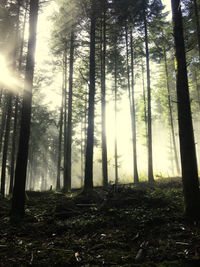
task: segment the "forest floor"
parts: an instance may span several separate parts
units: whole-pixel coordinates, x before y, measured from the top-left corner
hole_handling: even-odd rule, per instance
[[[23,221],[19,225],[14,225],[9,222],[9,215],[10,203],[9,199],[0,199],[0,266],[86,266],[132,266],[145,267],[156,266],[160,267],[195,266],[200,266],[200,222],[188,221],[183,215],[183,201],[181,180],[176,178],[158,180],[154,186],[144,182],[137,185],[129,185],[117,187],[110,186],[108,190],[97,188],[92,195],[84,196],[79,190],[67,195],[56,192],[27,192],[26,215]]]

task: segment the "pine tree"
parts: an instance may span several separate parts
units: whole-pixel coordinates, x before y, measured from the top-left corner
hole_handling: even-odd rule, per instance
[[[28,46],[25,79],[25,89],[23,95],[23,97],[21,123],[19,142],[19,147],[17,157],[13,194],[11,212],[11,219],[16,220],[20,219],[24,216],[25,210],[24,211],[25,199],[25,191],[27,168],[28,154],[29,142],[30,130],[31,114],[32,92],[33,81],[35,61],[36,34],[39,4],[39,0],[31,0],[30,3],[29,31],[29,35]]]
[[[95,4],[95,0],[92,0],[91,5],[91,13],[90,40],[90,73],[89,77],[90,81],[89,88],[89,100],[88,121],[88,127],[87,134],[86,151],[85,172],[84,185],[84,189],[85,191],[89,191],[93,189],[93,157],[94,135],[94,108],[95,86],[95,70],[96,66],[95,59],[95,53],[96,33],[95,29],[96,23]]]
[[[190,103],[188,83],[186,62],[185,49],[182,20],[182,14],[181,9],[180,0],[171,0],[172,8],[174,30],[175,49],[176,65],[176,72],[178,111],[179,132],[182,174],[183,188],[185,208],[185,214],[190,217],[195,218],[200,218],[200,196],[198,176],[196,157],[194,137]]]

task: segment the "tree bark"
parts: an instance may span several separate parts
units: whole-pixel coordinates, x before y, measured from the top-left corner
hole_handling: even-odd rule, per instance
[[[105,0],[104,0],[103,5],[103,11],[102,26],[101,30],[102,34],[101,33],[102,37],[101,54],[101,109],[102,115],[101,113],[102,129],[102,164],[103,182],[103,186],[106,187],[108,186],[108,175],[107,156],[107,148],[106,129],[106,71],[105,73],[106,64],[105,59],[106,61],[106,13]]]
[[[148,120],[148,181],[150,182],[154,182],[153,169],[153,163],[152,144],[152,126],[151,107],[151,95],[150,76],[149,57],[148,38],[147,23],[146,16],[146,12],[144,8],[144,23],[145,37],[145,41],[146,59],[147,79],[147,96],[148,112],[147,116]]]
[[[37,27],[38,13],[39,0],[31,0],[30,3],[29,31],[27,58],[25,76],[25,89],[23,93],[22,111],[21,122],[20,134],[19,141],[19,147],[17,157],[13,194],[11,212],[11,220],[19,220],[23,217],[25,212],[24,208],[25,202],[25,194],[26,176],[28,156],[29,141],[30,133],[31,114],[32,98],[32,92],[34,71],[35,61],[36,34]]]
[[[0,90],[0,106],[2,102],[3,91],[2,87]]]
[[[19,98],[18,93],[16,94],[15,105],[14,122],[13,131],[12,142],[11,161],[11,165],[10,180],[9,191],[9,195],[12,194],[13,189],[15,165],[16,152],[17,138],[17,128],[18,122],[19,104]],[[22,70],[23,52],[24,46],[24,37],[26,22],[27,12],[28,2],[27,0],[25,11],[23,24],[22,31],[22,39],[20,47],[19,60],[18,68],[19,72]],[[21,1],[19,0],[19,7]]]
[[[132,89],[133,91],[133,83],[131,85],[130,82],[130,75],[129,58],[128,40],[128,33],[127,26],[125,26],[125,31],[126,37],[125,35],[126,43],[126,58],[127,72],[128,90],[129,103],[131,120],[132,135],[133,149],[133,178],[134,182],[138,182],[139,181],[137,167],[136,151],[136,148],[135,143],[136,139],[135,133],[136,135],[135,126],[135,120],[133,112],[134,108],[133,106],[134,104],[134,100],[131,94],[131,87],[132,85]],[[132,60],[133,58],[131,58],[131,62]],[[130,56],[132,57],[132,55]],[[133,63],[132,61],[131,63]],[[132,83],[133,81],[132,79]]]
[[[63,64],[64,71],[63,75],[64,85],[64,90],[63,94],[64,98],[64,119],[63,124],[64,122],[64,162],[63,179],[63,188],[64,186],[64,178],[66,170],[67,162],[66,164],[67,158],[67,151],[66,153],[67,147],[67,42],[66,44],[66,49],[64,53]]]
[[[7,160],[8,148],[10,132],[10,125],[12,113],[12,93],[8,93],[7,98],[7,108],[6,125],[4,141],[3,152],[2,164],[1,173],[1,193],[2,197],[5,197],[5,188],[6,170],[6,164]]]
[[[147,116],[147,112],[146,97],[145,83],[144,80],[144,71],[143,58],[142,60],[142,66],[141,64],[142,70],[142,81],[143,95],[144,109],[144,113],[145,129],[145,138],[149,137],[148,136],[148,125]],[[147,145],[147,144],[145,141],[146,145]]]
[[[60,113],[59,130],[58,147],[58,153],[57,170],[57,176],[56,185],[56,189],[59,190],[61,189],[60,180],[60,175],[61,159],[61,154],[62,140],[62,136],[63,120],[63,98],[62,96],[62,105],[61,103]],[[62,94],[62,95],[63,96],[63,92]],[[63,87],[62,90],[63,91]]]
[[[66,156],[64,178],[64,190],[65,192],[69,192],[71,189],[71,156],[72,136],[72,107],[73,87],[73,74],[74,54],[74,33],[72,29],[71,33],[70,48],[70,53],[69,80],[69,85],[68,104],[68,116],[67,127],[66,146]]]
[[[114,70],[114,91],[115,89],[114,93],[115,109],[114,107],[115,113],[115,132],[114,149],[115,166],[115,184],[117,185],[119,183],[118,170],[118,154],[117,137],[117,94],[118,90],[117,85],[117,60],[116,56],[117,54],[117,50],[115,46],[115,58],[114,65],[115,63]]]
[[[15,102],[15,107],[14,120],[13,133],[12,138],[12,142],[11,159],[11,167],[10,180],[9,191],[9,195],[12,194],[13,189],[14,175],[15,162],[16,150],[17,131],[18,114],[18,104],[19,100],[18,95],[16,95]]]
[[[131,84],[132,90],[131,94],[132,98],[132,110],[131,114],[132,122],[132,129],[133,147],[133,157],[134,175],[134,183],[138,183],[139,181],[138,171],[137,162],[137,146],[136,129],[136,121],[135,108],[135,104],[134,87],[134,60],[133,49],[133,45],[132,30],[130,33],[131,40],[130,44],[131,52]]]
[[[185,47],[183,34],[182,15],[181,9],[180,0],[171,0],[172,8],[173,26],[174,30],[175,48],[175,54],[177,66],[176,69],[177,92],[178,110],[179,137],[180,141],[180,148],[182,171],[183,191],[184,195],[185,213],[188,216],[192,218],[200,218],[200,196],[197,165],[195,146],[191,110],[189,93],[187,72],[185,51]]]
[[[195,0],[193,0],[194,4],[194,9],[196,22],[197,38],[198,44],[199,60],[200,62],[200,24],[199,19],[198,8],[197,1]]]
[[[83,138],[84,134],[83,135],[84,131],[84,116],[81,116],[81,139],[80,148],[81,164],[81,178],[80,176],[81,182],[81,189],[83,185],[84,167],[84,136]]]
[[[89,93],[89,99],[88,120],[87,140],[86,149],[86,156],[85,169],[84,186],[84,190],[86,191],[90,190],[89,191],[93,189],[93,156],[94,134],[94,111],[95,89],[95,38],[96,33],[95,28],[96,24],[95,7],[95,2],[96,1],[92,0],[91,11],[90,42],[90,71],[89,78],[90,76]]]
[[[6,120],[6,113],[7,101],[7,97],[4,97],[4,101],[2,114],[1,118],[0,133],[0,154],[2,150],[3,137],[5,128]]]
[[[175,134],[174,125],[173,116],[171,100],[170,89],[169,82],[169,78],[167,62],[166,50],[164,46],[164,55],[165,69],[166,79],[166,83],[168,94],[168,99],[169,115],[169,119],[172,135],[172,140],[174,151],[174,152],[176,167],[178,175],[181,173],[179,163],[177,150],[176,145]]]

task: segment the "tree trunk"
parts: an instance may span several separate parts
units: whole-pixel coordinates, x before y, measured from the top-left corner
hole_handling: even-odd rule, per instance
[[[125,31],[126,31],[126,60],[127,61],[126,64],[127,64],[128,96],[129,97],[130,116],[131,116],[131,128],[132,128],[132,142],[133,142],[133,180],[134,180],[134,182],[138,182],[140,180],[138,179],[137,162],[135,153],[136,153],[135,138],[137,137],[134,135],[137,132],[135,131],[135,119],[134,119],[134,114],[133,114],[133,104],[135,103],[133,101],[134,101],[133,97],[131,96],[131,85],[130,85],[129,51],[128,51],[128,31],[127,31],[127,26],[125,27]],[[133,86],[133,83],[132,83],[132,86]],[[132,87],[132,90],[133,90],[133,87]],[[132,58],[131,58],[132,61]],[[133,63],[133,62],[130,62]],[[133,80],[132,81],[133,82]]]
[[[94,111],[95,89],[95,38],[95,32],[96,21],[95,10],[95,2],[96,1],[92,0],[91,11],[91,18],[90,39],[90,71],[89,78],[90,76],[89,93],[89,98],[88,119],[88,126],[87,135],[86,154],[85,171],[84,186],[84,190],[86,191],[90,190],[89,191],[93,189],[93,156],[94,134]]]
[[[25,210],[24,211],[25,199],[25,194],[26,176],[28,156],[29,141],[30,131],[31,115],[32,95],[33,80],[35,60],[36,35],[38,14],[38,10],[39,0],[31,0],[30,3],[29,31],[28,47],[26,67],[25,76],[25,89],[23,93],[22,111],[21,122],[20,134],[19,141],[19,147],[17,157],[13,195],[11,211],[11,219],[15,220],[20,219],[24,216]]]
[[[151,94],[150,77],[149,58],[148,38],[147,26],[146,13],[145,9],[144,8],[144,23],[145,37],[145,41],[146,59],[147,79],[147,94],[148,114],[147,113],[148,121],[148,181],[150,182],[154,182],[153,169],[153,164],[152,145],[152,127],[151,108]]]
[[[144,112],[145,128],[145,138],[149,137],[148,136],[148,125],[147,116],[147,112],[146,97],[145,87],[144,78],[144,71],[143,58],[142,60],[142,66],[141,64],[142,70],[142,80],[143,96],[144,108]],[[147,145],[147,144],[145,141],[146,145]]]
[[[190,217],[195,218],[200,218],[200,196],[197,165],[194,137],[190,103],[188,83],[185,50],[184,39],[183,35],[182,14],[181,9],[180,0],[171,0],[172,8],[172,13],[174,28],[175,50],[175,54],[177,65],[176,73],[178,110],[179,135],[180,143],[180,148],[182,171],[183,190],[184,196],[185,210],[185,214]]]
[[[106,59],[106,13],[105,0],[104,0],[103,5],[103,14],[101,32],[101,37],[102,35],[101,42],[101,90],[101,109],[102,115],[101,113],[102,129],[102,164],[103,182],[103,186],[106,187],[108,186],[108,175],[107,156],[107,149],[106,130],[106,75],[105,71],[106,65],[105,61]]]
[[[168,101],[169,113],[169,117],[170,125],[172,133],[172,140],[174,151],[174,152],[176,167],[178,175],[181,173],[179,163],[177,150],[176,146],[175,135],[174,125],[173,116],[171,100],[170,90],[169,83],[169,79],[168,70],[167,61],[166,50],[164,46],[164,55],[165,69],[166,79],[166,83],[168,94]]]
[[[12,93],[8,93],[7,98],[7,112],[5,135],[4,139],[3,156],[2,160],[1,177],[1,194],[3,198],[5,195],[5,187],[6,169],[6,164],[7,160],[8,148],[10,132],[10,126],[12,111]]]
[[[195,0],[193,0],[194,4],[194,8],[196,23],[197,38],[198,44],[199,60],[200,62],[200,24],[199,19],[198,8],[197,1]]]
[[[118,93],[117,86],[117,60],[116,56],[117,50],[115,46],[115,60],[114,65],[115,63],[114,70],[114,81],[115,79],[114,86],[114,96],[115,106],[114,110],[115,114],[115,132],[114,149],[115,166],[115,184],[117,185],[119,183],[118,170],[118,154],[117,137],[117,91]]]
[[[197,72],[196,66],[194,72],[195,78],[194,76],[195,82],[195,84],[197,95],[199,108],[200,111],[200,97],[199,86]]]
[[[3,89],[1,87],[0,92],[0,105],[1,107],[3,93]]]
[[[63,69],[64,73],[63,71],[64,88],[63,96],[64,96],[64,128],[64,161],[63,178],[63,187],[64,185],[64,178],[66,170],[67,162],[66,164],[67,158],[67,151],[66,153],[67,147],[67,43],[66,45],[66,49],[64,53],[63,64],[64,64]]]
[[[132,129],[133,147],[133,157],[134,175],[134,183],[140,182],[139,181],[138,173],[137,160],[137,149],[136,126],[136,121],[135,108],[135,104],[134,87],[134,61],[133,48],[133,44],[132,31],[130,32],[131,40],[130,46],[131,48],[131,82],[132,90],[131,94],[132,98],[132,110],[131,114],[132,122]]]
[[[63,96],[62,98],[62,102],[60,110],[60,116],[59,127],[59,131],[58,148],[58,153],[57,170],[57,174],[56,189],[59,190],[61,189],[60,180],[60,175],[61,159],[61,154],[62,140],[62,136],[63,120]],[[63,89],[62,90],[63,92]]]
[[[83,136],[84,128],[84,116],[81,116],[81,142],[80,146],[81,146],[80,148],[81,152],[80,150],[81,162],[81,189],[83,185],[84,167],[84,136],[83,138],[84,134]]]
[[[12,144],[11,159],[11,166],[10,181],[9,190],[9,194],[12,194],[13,189],[14,175],[15,164],[17,139],[17,126],[18,122],[19,104],[19,98],[18,94],[16,95],[15,106],[14,123],[12,140]],[[22,39],[20,47],[19,62],[18,67],[19,73],[22,69],[23,52],[24,46],[24,37],[26,22],[27,13],[28,1],[26,3],[26,7],[24,16],[24,20],[22,30]],[[20,5],[20,0],[19,3]]]
[[[64,190],[65,192],[69,192],[71,189],[71,156],[72,136],[72,107],[73,87],[73,74],[74,54],[74,33],[72,29],[71,34],[70,49],[70,53],[69,80],[68,108],[68,117],[67,128],[66,147],[66,156],[64,178]]]
[[[19,99],[17,94],[15,101],[15,107],[14,120],[13,133],[12,138],[12,142],[11,159],[11,167],[10,180],[9,191],[9,195],[12,194],[13,189],[14,173],[15,164],[16,148],[17,131],[18,113],[18,105]]]
[[[2,150],[3,137],[5,128],[6,120],[6,113],[7,101],[7,97],[4,97],[4,102],[2,114],[1,118],[0,133],[0,154]]]

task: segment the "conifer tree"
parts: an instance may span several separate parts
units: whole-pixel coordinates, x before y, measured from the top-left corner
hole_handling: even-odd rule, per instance
[[[96,67],[95,58],[95,53],[96,33],[96,29],[95,31],[96,23],[96,13],[95,0],[91,0],[91,13],[90,24],[91,22],[90,29],[90,69],[89,82],[90,80],[89,89],[89,95],[88,122],[87,138],[86,147],[86,153],[85,168],[84,189],[85,191],[89,191],[93,189],[93,157],[94,135],[94,109],[95,87],[95,71]]]
[[[17,157],[13,194],[11,212],[11,219],[16,220],[20,219],[24,216],[25,210],[24,211],[25,199],[25,191],[27,168],[28,154],[30,131],[31,114],[32,94],[33,79],[34,73],[35,59],[36,37],[37,24],[38,16],[39,0],[31,0],[30,3],[29,31],[29,35],[28,46],[25,79],[25,89],[23,93],[22,111],[21,120],[21,124],[19,142],[19,147]]]
[[[193,127],[192,120],[190,103],[188,83],[187,71],[184,40],[182,19],[181,2],[180,0],[171,0],[172,7],[173,21],[174,34],[175,46],[176,68],[176,80],[178,108],[179,137],[180,141],[180,151],[181,157],[182,175],[183,187],[185,210],[185,214],[190,217],[195,219],[200,218],[200,196],[198,175],[197,166],[195,147]]]

